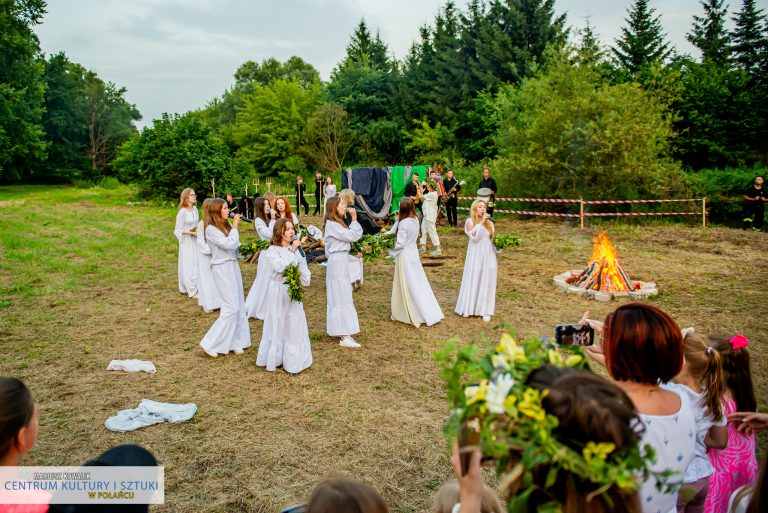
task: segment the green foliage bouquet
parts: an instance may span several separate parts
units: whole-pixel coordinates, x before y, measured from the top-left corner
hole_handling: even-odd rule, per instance
[[[301,272],[299,267],[297,264],[293,264],[286,267],[283,273],[284,283],[288,285],[288,291],[291,301],[298,302],[302,302],[303,300],[304,289],[301,283]]]
[[[519,248],[521,245],[521,239],[517,237],[513,236],[500,235],[496,235],[493,239],[494,244],[497,250],[502,250],[508,248]]]
[[[357,241],[351,244],[350,254],[356,255],[361,252],[365,262],[370,262],[383,257],[387,255],[387,250],[394,248],[396,241],[396,236],[387,234],[382,232],[374,235],[364,235]]]
[[[576,347],[571,354],[561,351],[557,345],[543,340],[532,338],[519,343],[507,331],[495,348],[483,354],[476,345],[457,346],[455,341],[448,342],[446,348],[434,356],[440,362],[450,405],[453,412],[445,429],[446,435],[453,441],[462,430],[469,428],[478,436],[484,457],[493,459],[505,485],[517,488],[518,492],[509,502],[509,511],[528,511],[528,501],[532,493],[543,485],[534,478],[546,471],[546,483],[542,487],[551,488],[557,482],[561,472],[565,472],[596,490],[594,496],[616,487],[623,492],[630,493],[639,488],[643,477],[653,474],[663,485],[669,473],[652,473],[647,466],[654,458],[653,448],[646,446],[642,452],[638,443],[618,449],[612,443],[588,441],[580,451],[563,444],[553,432],[558,425],[558,418],[546,411],[542,402],[549,392],[526,385],[530,374],[545,365],[578,369],[589,369],[585,357]],[[562,506],[553,499],[545,511],[562,511]]]
[[[270,244],[269,241],[261,240],[249,240],[242,243],[239,248],[239,252],[244,258],[245,256],[246,261],[250,261],[255,254],[261,251],[268,249]]]

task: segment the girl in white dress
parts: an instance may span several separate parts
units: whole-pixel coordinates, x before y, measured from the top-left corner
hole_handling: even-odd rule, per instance
[[[193,232],[199,220],[199,215],[196,206],[196,195],[193,189],[187,188],[182,191],[180,199],[179,209],[176,218],[174,234],[179,241],[178,266],[178,280],[180,293],[185,294],[192,298],[196,297],[198,292],[196,283],[197,271],[197,253],[195,236]]]
[[[419,234],[419,223],[415,210],[415,205],[412,199],[404,198],[399,202],[400,209],[397,221],[389,233],[398,235],[394,249],[390,250],[390,254],[396,258],[391,301],[392,319],[419,327],[423,323],[431,326],[442,320],[444,316],[434,295],[420,261],[417,245],[417,241]]]
[[[286,218],[292,221],[295,231],[299,224],[298,217],[291,210],[290,205],[286,197],[282,196],[278,196],[275,201],[276,218]]]
[[[265,299],[270,282],[269,272],[266,269],[266,260],[262,260],[263,253],[259,255],[256,275],[252,286],[248,294],[245,302],[247,315],[249,318],[264,319],[266,303]],[[254,223],[254,227],[260,239],[269,241],[272,237],[276,213],[271,209],[269,201],[263,197],[255,199],[254,208],[255,218]]]
[[[270,279],[269,288],[269,299],[263,326],[263,332],[257,355],[256,364],[274,372],[281,365],[285,371],[294,376],[312,365],[312,355],[306,318],[302,303],[292,301],[289,296],[288,285],[284,283],[283,271],[290,265],[298,265],[301,272],[301,285],[309,286],[311,275],[305,259],[296,253],[301,241],[291,241],[295,232],[292,221],[280,218],[275,224],[270,247],[260,256],[265,260]]]
[[[497,276],[497,263],[495,247],[492,240],[494,233],[494,225],[490,220],[490,216],[486,211],[486,203],[481,200],[476,200],[471,204],[470,217],[466,220],[464,230],[469,238],[460,291],[455,310],[457,314],[464,316],[482,316],[484,321],[488,322],[494,313]]]
[[[203,219],[198,223],[196,239],[198,266],[197,282],[198,290],[198,304],[203,308],[206,313],[210,313],[221,307],[221,298],[215,285],[211,267],[211,249],[205,239],[205,224],[210,224],[210,220],[206,219],[207,211],[207,206],[212,199],[208,198],[202,203]]]
[[[220,354],[226,354],[232,351],[236,354],[242,354],[244,349],[250,347],[251,343],[249,326],[244,307],[242,278],[238,260],[238,249],[240,245],[239,234],[237,229],[240,219],[239,213],[233,217],[231,228],[228,222],[229,210],[224,199],[216,198],[208,202],[208,222],[205,226],[205,241],[209,244],[211,251],[211,265],[214,281],[222,301],[220,315],[199,344],[208,355],[215,358]]]
[[[325,252],[328,259],[326,272],[327,310],[327,332],[329,336],[341,338],[340,345],[344,347],[356,348],[361,346],[351,336],[360,332],[358,316],[353,303],[351,282],[349,270],[350,257],[349,253],[352,242],[359,240],[363,234],[363,229],[357,221],[357,214],[352,207],[348,208],[344,202],[338,197],[332,197],[327,200],[327,211],[325,216],[324,237]],[[343,219],[344,215],[348,210],[352,220],[348,228]]]
[[[332,179],[330,176],[326,178],[326,184],[324,187],[323,191],[325,198],[323,214],[325,214],[327,210],[327,205],[328,199],[336,195],[336,185],[332,184]]]

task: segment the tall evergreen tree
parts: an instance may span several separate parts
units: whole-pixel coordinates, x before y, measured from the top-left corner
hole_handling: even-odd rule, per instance
[[[30,163],[44,158],[46,146],[43,137],[42,119],[44,88],[44,62],[40,55],[39,39],[31,28],[40,23],[45,12],[46,3],[42,0],[1,0],[0,5],[0,178],[4,181],[16,181],[24,179],[30,167]]]
[[[768,52],[768,38],[765,33],[768,28],[768,22],[762,9],[756,9],[755,0],[742,0],[742,10],[732,18],[735,24],[735,28],[731,33],[733,57],[740,67],[749,73],[753,73],[758,71]]]
[[[627,26],[622,28],[622,36],[616,40],[616,46],[612,47],[612,52],[618,64],[632,75],[636,74],[647,65],[657,62],[663,62],[671,55],[672,50],[665,40],[666,36],[663,32],[659,16],[654,16],[656,10],[649,7],[649,0],[636,0],[633,6],[629,9],[628,16],[625,20]]]
[[[728,62],[730,50],[729,45],[729,35],[724,25],[727,9],[724,5],[724,0],[699,0],[704,10],[704,16],[694,16],[694,21],[692,31],[686,35],[687,39],[702,52],[702,62],[709,61],[716,65],[724,65]]]
[[[356,63],[367,62],[371,67],[387,70],[392,66],[388,56],[388,49],[386,45],[382,40],[378,31],[374,39],[364,19],[361,19],[352,36],[351,40],[346,49],[347,54],[345,60]]]

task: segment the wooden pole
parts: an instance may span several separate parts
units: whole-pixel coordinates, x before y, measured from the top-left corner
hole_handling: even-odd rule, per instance
[[[214,198],[216,197],[215,192],[215,181],[212,177],[211,183],[212,191],[212,195]]]
[[[584,230],[584,205],[583,198],[580,198],[580,229]]]
[[[702,219],[703,227],[706,228],[706,202],[707,198],[705,196],[702,200]]]

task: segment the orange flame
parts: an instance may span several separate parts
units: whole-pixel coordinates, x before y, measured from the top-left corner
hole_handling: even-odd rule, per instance
[[[634,284],[630,280],[619,264],[615,248],[605,233],[600,232],[593,239],[593,253],[586,270],[580,275],[574,275],[570,282],[587,289],[605,292],[627,292],[634,288]]]

